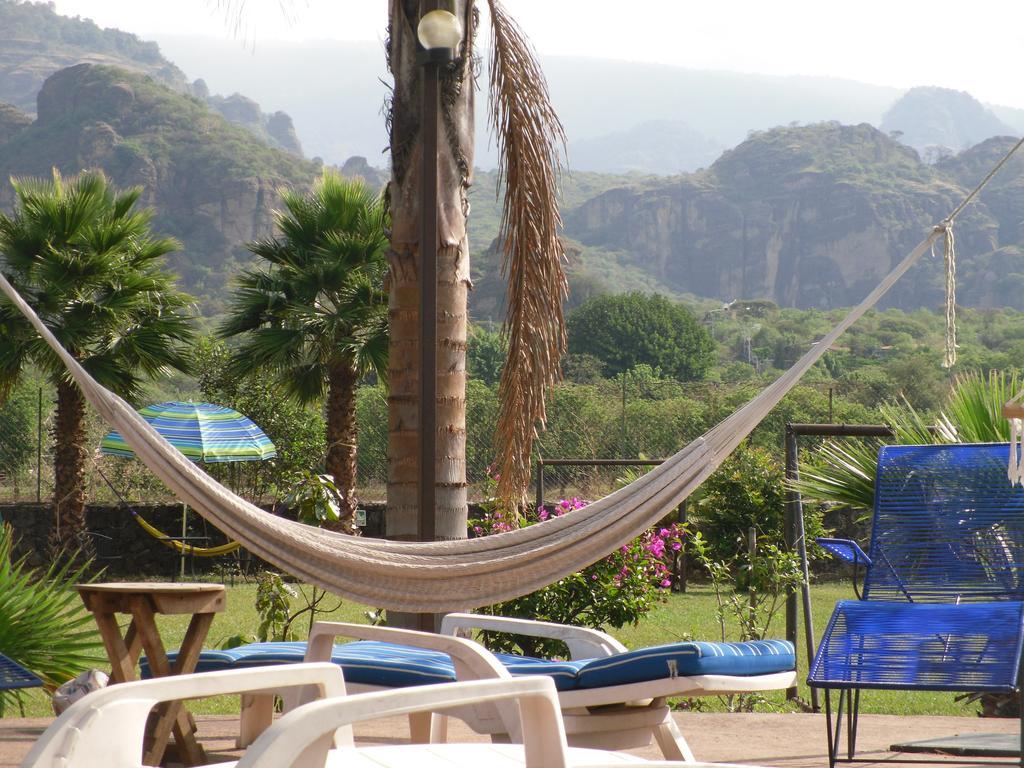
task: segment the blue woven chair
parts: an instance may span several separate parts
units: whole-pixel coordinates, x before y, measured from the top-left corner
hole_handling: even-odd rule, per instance
[[[0,654],[0,690],[10,690],[43,686],[43,681],[31,672],[2,654]]]
[[[861,689],[916,690],[1020,694],[1020,667],[1024,619],[1024,489],[1009,484],[1006,471],[1009,448],[1007,444],[884,446],[879,453],[870,549],[866,554],[853,541],[834,539],[818,540],[827,550],[858,568],[865,568],[860,600],[838,602],[809,670],[808,685],[824,689],[830,767],[837,761],[844,706],[847,725],[847,760],[854,760],[859,696]],[[830,692],[839,691],[834,721]]]

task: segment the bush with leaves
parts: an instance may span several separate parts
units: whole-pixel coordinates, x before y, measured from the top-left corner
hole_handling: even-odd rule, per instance
[[[749,528],[755,528],[759,541],[781,547],[784,541],[784,496],[783,469],[775,455],[764,448],[745,446],[737,450],[702,486],[702,494],[695,504],[696,510],[705,539],[709,558],[716,561],[734,561],[746,551]],[[810,508],[805,510],[805,527],[808,537],[822,535],[820,511]]]
[[[707,573],[716,598],[716,614],[720,629],[720,638],[723,642],[733,640],[748,641],[768,638],[774,620],[784,605],[786,596],[802,584],[802,567],[797,553],[785,550],[776,543],[759,543],[752,559],[749,552],[738,553],[727,559],[717,559],[710,541],[699,532],[694,532],[688,539],[687,554]],[[751,711],[764,701],[764,697],[757,693],[732,695],[721,697],[729,711]],[[743,591],[736,589],[736,581],[742,581],[745,587]]]
[[[13,533],[9,526],[0,524],[0,652],[38,675],[48,686],[56,686],[72,678],[86,669],[105,663],[103,647],[90,615],[84,608],[72,585],[89,580],[85,574],[91,563],[73,567],[74,558],[53,562],[43,571],[36,572],[27,565],[25,557],[13,559]],[[0,712],[11,693],[0,692]]]
[[[197,346],[196,363],[199,387],[203,398],[210,402],[236,409],[253,420],[275,444],[278,456],[270,461],[229,464],[213,464],[203,467],[221,482],[233,477],[245,495],[255,499],[281,493],[312,467],[322,467],[326,443],[324,421],[317,409],[301,405],[280,396],[271,381],[260,375],[237,376],[229,370],[230,351],[226,343],[210,338],[202,338]]]
[[[527,595],[480,609],[480,613],[538,620],[603,629],[635,624],[659,602],[663,601],[672,582],[667,562],[682,546],[682,529],[673,525],[652,529],[586,568]],[[504,532],[520,526],[537,524],[553,516],[570,514],[586,505],[584,501],[574,498],[560,501],[551,511],[542,507],[521,519],[495,508],[470,521],[471,535],[478,536]],[[492,650],[551,658],[566,657],[567,650],[560,641],[506,634],[483,633],[484,643]]]

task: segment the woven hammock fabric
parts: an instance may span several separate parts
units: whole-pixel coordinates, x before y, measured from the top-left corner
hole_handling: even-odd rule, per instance
[[[641,534],[694,491],[721,463],[835,342],[837,338],[879,300],[944,231],[939,226],[884,278],[879,286],[781,376],[739,410],[635,482],[580,510],[525,528],[482,538],[440,542],[399,542],[343,535],[272,516],[224,488],[188,461],[124,401],[98,384],[62,346],[1,274],[0,287],[67,365],[88,400],[111,426],[117,429],[142,461],[195,511],[260,557],[299,578],[364,604],[395,610],[439,613],[477,607],[527,594],[585,567]]]
[[[164,402],[139,409],[139,415],[185,455],[190,461],[211,463],[267,460],[277,456],[276,448],[271,440],[252,420],[233,409],[208,403]],[[116,429],[106,435],[101,442],[101,451],[105,454],[131,458],[136,454]]]

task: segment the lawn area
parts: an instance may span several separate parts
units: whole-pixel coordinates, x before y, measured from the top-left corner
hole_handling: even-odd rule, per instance
[[[639,625],[626,627],[611,632],[630,648],[666,643],[683,638],[719,640],[722,634],[716,617],[714,592],[706,585],[692,585],[687,594],[675,594],[659,605]],[[861,696],[861,712],[909,715],[951,715],[974,716],[975,708],[955,702],[952,693],[917,693],[878,691],[866,691]],[[253,635],[258,625],[255,603],[256,589],[254,583],[239,583],[228,588],[227,610],[215,618],[208,637],[207,647],[213,647],[236,635]],[[848,584],[825,583],[812,585],[812,608],[816,634],[820,635],[835,602],[852,596]],[[369,607],[333,598],[325,604],[337,608],[324,618],[365,624]],[[176,648],[184,635],[188,617],[176,616],[159,616],[157,620],[168,649]],[[236,698],[225,698],[196,703],[192,709],[198,713],[236,713],[238,705]],[[48,696],[34,691],[25,696],[25,716],[46,716],[50,713]],[[803,647],[802,612],[797,622],[801,632],[798,656],[801,683],[798,696],[805,701],[810,701],[810,690],[802,683],[807,667],[806,651]],[[760,709],[786,711],[794,708],[792,704],[786,704],[783,692],[766,694],[766,703]],[[781,610],[773,624],[772,637],[784,637],[784,615]],[[701,707],[721,711],[725,706],[715,698],[700,699]],[[296,635],[301,638],[307,631],[308,622],[303,616],[295,623]],[[736,639],[736,628],[728,623],[726,639]],[[18,707],[6,708],[5,716],[18,716]],[[304,605],[300,597],[292,601],[294,609]]]

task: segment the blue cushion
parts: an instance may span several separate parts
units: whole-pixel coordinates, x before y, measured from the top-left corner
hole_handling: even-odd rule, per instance
[[[512,676],[547,675],[553,678],[557,691],[570,690],[578,687],[580,670],[591,660],[559,661],[501,653],[495,653],[496,658],[506,667]]]
[[[674,676],[715,675],[749,676],[793,671],[795,667],[795,651],[791,642],[779,640],[767,640],[731,643],[683,642],[630,651],[610,657],[589,660],[579,672],[579,688],[595,688],[660,679]]]
[[[334,646],[331,660],[342,667],[346,681],[386,687],[402,687],[456,681],[453,663],[447,655],[439,652],[370,640]],[[302,662],[306,648],[306,642],[267,642],[248,644],[228,650],[209,650],[201,652],[196,672],[204,672],[214,670],[276,665]],[[143,678],[151,676],[144,657],[141,662]],[[167,655],[172,665],[178,655],[175,651]]]
[[[740,643],[683,642],[633,651],[606,658],[571,661],[555,661],[502,653],[494,654],[513,676],[550,675],[558,690],[604,687],[671,677],[673,661],[676,674],[683,676],[707,674],[754,675],[791,671],[796,667],[793,645],[785,641],[772,640]],[[378,641],[358,641],[333,647],[332,661],[343,668],[345,679],[350,682],[387,687],[400,687],[455,681],[455,668],[448,655],[440,652]],[[306,645],[303,641],[279,643],[255,643],[224,651],[212,650],[201,652],[196,672],[302,662]],[[148,665],[142,659],[143,677],[149,677]],[[177,653],[168,653],[172,664]]]

